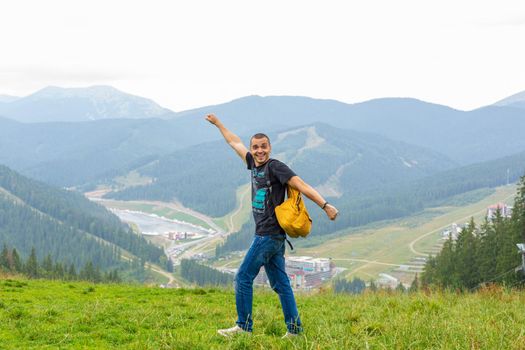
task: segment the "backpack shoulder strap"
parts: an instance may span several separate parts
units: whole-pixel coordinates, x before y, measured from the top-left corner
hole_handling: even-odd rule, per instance
[[[266,184],[269,190],[270,195],[272,192],[272,188],[270,172],[270,163],[275,160],[270,158],[266,164],[265,165],[265,169],[264,171]],[[275,202],[274,205],[275,207]]]
[[[265,178],[266,184],[268,188],[268,195],[269,201],[270,199],[272,203],[274,208],[278,206],[277,205],[274,198],[273,197],[272,192],[272,188],[270,172],[270,163],[275,160],[273,159],[269,159],[265,166]]]
[[[275,159],[269,159],[269,160],[266,164],[265,175],[266,183],[268,187],[269,195],[275,209],[277,206],[274,199],[272,195],[272,188],[270,174],[270,163]],[[293,252],[294,249],[292,244],[288,239],[287,235],[285,233],[285,241],[287,242]],[[275,212],[274,215],[276,215]]]

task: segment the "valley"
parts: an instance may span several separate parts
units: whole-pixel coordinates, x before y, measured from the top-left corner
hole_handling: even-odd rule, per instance
[[[295,240],[289,255],[329,258],[350,278],[376,279],[387,273],[406,284],[424,267],[426,255],[439,251],[441,234],[453,223],[461,225],[473,215],[479,224],[488,205],[503,201],[512,204],[513,186],[502,186],[519,181],[525,170],[525,154],[522,133],[524,122],[521,106],[494,105],[471,111],[462,111],[409,98],[384,98],[353,104],[291,96],[249,96],[222,104],[174,113],[114,89],[97,87],[88,89],[47,89],[31,97],[5,102],[0,124],[0,162],[10,168],[0,190],[5,196],[4,205],[10,213],[2,240],[18,248],[26,258],[35,240],[42,253],[84,264],[91,259],[103,263],[103,268],[129,265],[154,267],[165,278],[171,278],[168,255],[176,265],[184,258],[193,258],[219,269],[234,269],[242,259],[252,235],[249,176],[244,165],[202,117],[207,113],[216,113],[233,132],[246,142],[254,132],[265,131],[273,142],[273,157],[282,160],[340,210],[341,214],[335,222],[329,221],[315,205],[307,204],[315,225],[308,240]],[[115,245],[101,257],[104,246],[93,246],[89,253],[58,238],[51,243],[43,234],[37,234],[40,217],[32,217],[34,229],[26,230],[24,216],[42,208],[51,218],[68,224],[51,230],[71,230],[90,241],[95,235],[97,244],[103,239]],[[114,113],[122,102],[136,107],[127,115]],[[92,107],[110,102],[106,114],[94,115]],[[123,264],[117,251],[131,251],[135,258]],[[65,103],[72,114],[68,120],[55,109]],[[19,197],[29,205],[25,212],[9,199]],[[92,201],[88,206],[78,197],[82,193]],[[37,124],[35,111],[46,107]],[[140,100],[151,108],[142,109],[134,103]],[[99,100],[99,92],[115,98]],[[43,183],[22,181],[22,175]],[[22,240],[20,233],[30,234],[31,238]],[[50,105],[41,105],[43,94]]]
[[[488,206],[500,202],[513,203],[516,187],[512,185],[499,187],[490,195],[476,202],[463,206],[446,206],[427,209],[423,212],[406,218],[380,223],[376,223],[337,234],[337,238],[330,239],[316,246],[310,247],[297,247],[297,255],[308,255],[316,257],[331,257],[337,266],[347,268],[345,275],[350,278],[354,276],[367,280],[375,279],[382,273],[392,274],[402,282],[409,285],[416,273],[422,272],[424,260],[421,258],[438,252],[443,242],[441,232],[455,223],[459,225],[468,222],[472,216],[477,225],[482,224]]]
[[[383,274],[391,275],[408,286],[417,272],[421,274],[426,256],[438,252],[442,243],[442,231],[450,227],[452,223],[463,224],[473,217],[477,225],[482,222],[488,206],[499,202],[512,203],[517,188],[513,185],[499,187],[493,190],[485,189],[474,195],[470,193],[454,198],[450,204],[427,209],[422,212],[401,219],[378,222],[360,227],[342,230],[326,236],[312,236],[304,240],[292,240],[295,247],[293,253],[288,250],[287,255],[297,256],[328,257],[339,267],[345,269],[344,274],[347,278],[358,277],[365,280],[377,279]],[[213,226],[217,232],[193,241],[174,244],[166,239],[152,236],[148,238],[166,249],[171,246],[178,247],[177,252],[171,256],[177,265],[182,258],[201,257],[208,257],[207,263],[219,269],[236,268],[242,260],[243,253],[231,254],[225,259],[215,260],[215,246],[224,240],[227,234],[237,231],[244,222],[251,219],[249,204],[249,185],[244,185],[237,189],[237,204],[232,212],[220,218],[212,218],[183,207],[179,204],[147,201],[121,201],[96,199],[107,207],[140,211],[172,219],[184,217],[186,222],[197,222],[208,225],[208,229]]]

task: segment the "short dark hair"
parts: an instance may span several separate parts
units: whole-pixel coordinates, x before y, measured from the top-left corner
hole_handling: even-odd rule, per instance
[[[259,139],[266,138],[268,139],[268,143],[271,145],[270,139],[266,134],[262,133],[257,133],[253,135],[250,140],[250,146],[251,144],[253,139]]]

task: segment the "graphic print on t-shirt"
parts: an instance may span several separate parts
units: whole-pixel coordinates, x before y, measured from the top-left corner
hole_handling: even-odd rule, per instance
[[[264,207],[267,191],[266,187],[262,189],[258,189],[255,195],[254,200],[252,203],[252,207],[255,209],[259,209],[263,211],[264,213]]]
[[[268,188],[266,182],[265,174],[266,166],[259,172],[256,168],[252,169],[252,173],[253,179],[252,184],[253,188],[252,190],[254,194],[252,204],[252,209],[254,213],[261,214],[265,212],[266,205],[266,201],[268,194]]]

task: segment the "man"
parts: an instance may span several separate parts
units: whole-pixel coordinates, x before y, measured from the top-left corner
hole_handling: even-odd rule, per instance
[[[208,114],[205,119],[214,125],[219,129],[225,140],[245,162],[248,169],[252,171],[252,210],[256,226],[254,239],[235,277],[235,286],[236,306],[238,318],[235,326],[231,328],[218,330],[218,333],[224,336],[230,336],[241,333],[251,334],[253,325],[252,315],[253,281],[263,265],[272,288],[279,296],[287,328],[287,332],[284,337],[293,337],[302,331],[301,323],[292,289],[285,268],[285,232],[278,224],[275,214],[275,207],[283,202],[287,185],[296,189],[323,209],[330,220],[335,220],[338,210],[327,202],[316,190],[306,183],[287,166],[278,160],[270,160],[271,146],[268,136],[261,134],[255,134],[250,141],[250,151],[246,148],[239,137],[227,129],[214,114]]]

